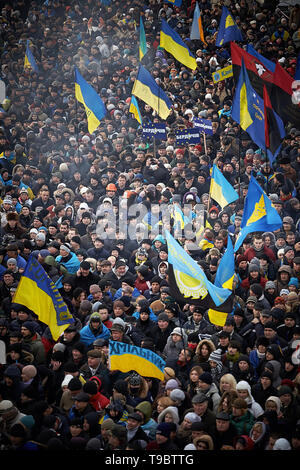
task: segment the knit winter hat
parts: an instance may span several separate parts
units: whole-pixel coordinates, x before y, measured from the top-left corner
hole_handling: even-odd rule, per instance
[[[208,361],[213,361],[217,363],[221,362],[221,351],[222,350],[218,349],[214,351],[210,354]]]
[[[197,415],[197,414],[193,412],[191,412],[187,413],[184,417],[184,419],[186,419],[193,423],[195,422],[199,422],[201,421],[201,417]]]
[[[275,283],[272,281],[267,281],[265,285],[265,290],[271,289],[275,289]]]
[[[213,381],[212,376],[209,372],[204,372],[199,376],[199,380],[200,380],[205,383],[209,385],[211,385]]]
[[[183,391],[177,388],[171,391],[170,396],[171,400],[173,400],[175,402],[181,402],[185,399],[185,395]]]
[[[171,380],[168,380],[165,386],[165,390],[173,390],[179,388],[179,386],[178,382],[174,379],[169,379]]]

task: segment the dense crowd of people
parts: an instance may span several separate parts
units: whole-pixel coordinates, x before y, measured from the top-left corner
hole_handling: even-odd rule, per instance
[[[214,84],[211,73],[231,64],[229,44],[214,46],[223,6],[214,0],[199,1],[206,44],[189,38],[195,1],[183,0],[181,8],[159,0],[111,1],[91,0],[1,1],[0,23],[1,79],[5,84],[6,98],[0,108],[0,183],[1,187],[0,270],[0,338],[2,342],[0,376],[0,450],[136,450],[170,452],[185,450],[300,450],[300,378],[298,346],[300,339],[300,186],[300,131],[287,122],[281,151],[273,166],[230,115],[235,85],[232,77]],[[235,256],[234,306],[223,327],[212,324],[204,308],[174,299],[168,279],[168,249],[164,231],[167,227],[174,235],[174,204],[190,206],[184,212],[190,237],[175,237],[189,255],[200,265],[212,283],[230,236],[234,244],[239,231],[250,177],[254,174],[283,220],[281,230],[248,235]],[[256,50],[294,76],[300,45],[300,6],[278,6],[278,1],[225,1],[245,39],[240,45],[252,44]],[[40,321],[34,310],[15,302],[13,297],[30,255],[36,258],[56,285],[74,320],[55,342],[48,325]],[[167,141],[142,138],[142,128],[129,109],[132,89],[139,66],[139,14],[143,17],[148,49],[143,64],[172,101],[172,111],[163,122],[148,104],[138,100],[143,122],[166,123]],[[165,360],[164,381],[138,374],[133,368],[127,373],[109,368],[109,340],[131,344],[154,351]],[[74,67],[103,99],[107,112],[96,131],[89,135],[85,109],[74,97]],[[197,70],[188,70],[159,46],[160,23],[163,18],[180,34],[197,60]],[[215,163],[239,194],[239,199],[222,210],[209,196],[211,167]],[[197,144],[177,145],[175,130],[192,127],[194,116],[212,121],[213,131]],[[40,72],[23,67],[27,39]],[[206,226],[201,233],[195,207],[202,204]],[[137,207],[147,215],[142,221],[132,209]]]

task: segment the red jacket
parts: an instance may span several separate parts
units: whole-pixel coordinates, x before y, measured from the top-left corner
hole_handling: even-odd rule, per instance
[[[100,411],[106,408],[106,407],[110,402],[110,401],[107,397],[100,393],[100,391],[102,383],[100,379],[96,376],[94,376],[89,379],[89,381],[93,381],[97,383],[98,391],[95,395],[92,395],[89,401],[90,404],[94,407],[96,411]]]
[[[256,252],[252,246],[245,251],[244,255],[247,259],[248,263],[249,262],[257,255]],[[270,249],[265,246],[264,247],[264,252],[274,263],[276,260],[276,258],[274,252]]]

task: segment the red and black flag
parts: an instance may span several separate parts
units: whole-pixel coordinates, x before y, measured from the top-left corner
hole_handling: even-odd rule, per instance
[[[267,153],[269,159],[272,164],[276,158],[279,152],[281,147],[282,141],[285,135],[284,125],[281,119],[273,109],[272,104],[270,99],[265,84],[263,90],[264,111],[265,141],[265,149]]]
[[[294,104],[292,100],[293,93],[292,86],[294,80],[277,62],[274,71],[270,71],[266,66],[262,60],[246,51],[233,42],[231,42],[231,54],[233,69],[233,76],[236,84],[238,81],[243,59],[249,78],[251,84],[258,95],[263,96],[263,86],[265,85],[271,101],[273,109],[282,119],[285,124],[289,122],[299,129],[300,125],[300,108],[299,104]]]

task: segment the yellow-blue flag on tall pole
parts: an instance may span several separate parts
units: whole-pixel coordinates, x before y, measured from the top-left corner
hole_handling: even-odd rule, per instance
[[[249,185],[247,195],[245,201],[244,210],[241,225],[241,230],[235,242],[234,251],[235,252],[239,249],[247,235],[254,232],[272,232],[282,227],[282,219],[273,205],[271,201],[256,180],[252,174]]]
[[[216,46],[221,47],[226,43],[232,41],[243,41],[243,37],[241,32],[236,23],[232,15],[227,8],[228,7],[222,6],[222,13],[220,21],[218,33],[216,41]]]
[[[141,61],[147,52],[147,47],[146,38],[142,16],[140,16],[140,26],[139,45],[139,60]]]
[[[194,11],[193,20],[190,33],[190,39],[193,40],[201,40],[205,45],[207,44],[205,40],[204,35],[202,23],[201,14],[198,2],[196,2],[196,5]]]
[[[234,254],[232,242],[230,237],[228,234],[227,241],[227,248],[219,263],[214,283],[215,287],[221,287],[226,288],[232,290],[234,277],[235,273],[235,269]]]
[[[134,116],[137,121],[142,125],[142,118],[138,104],[137,100],[134,95],[132,95],[130,103],[129,112],[131,112]]]
[[[164,380],[164,370],[166,363],[164,359],[153,351],[133,345],[125,343],[113,341],[109,341],[109,366],[110,370],[118,370],[124,372],[135,371],[142,376],[156,378],[160,380]]]
[[[86,113],[88,125],[88,130],[91,135],[95,131],[100,124],[100,122],[106,114],[106,109],[104,104],[102,100],[92,86],[87,83],[81,75],[77,68],[75,68],[75,96],[78,101],[84,105]]]
[[[164,19],[162,19],[160,35],[160,46],[172,55],[177,60],[183,64],[187,67],[193,70],[197,68],[196,58],[192,55],[187,46],[183,41],[179,34],[172,29]]]
[[[222,209],[236,200],[239,199],[239,195],[214,163],[211,176],[210,189],[210,194],[211,198],[215,200],[221,207]]]
[[[151,75],[146,68],[140,65],[137,76],[132,89],[132,94],[139,98],[154,109],[162,119],[166,119],[169,115],[171,110],[172,103],[164,91],[159,86]]]
[[[63,332],[70,324],[74,323],[74,319],[69,311],[67,306],[57,288],[42,266],[33,255],[30,255],[24,271],[22,275],[12,301],[25,306],[34,312],[38,316],[39,320],[49,326],[53,339],[56,341]]]
[[[26,47],[24,62],[24,69],[26,69],[28,68],[33,70],[34,72],[39,73],[39,70],[37,64],[33,55],[30,49],[29,44],[29,40],[27,40]]]

